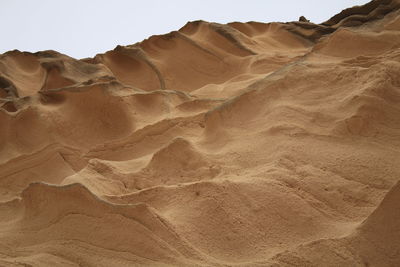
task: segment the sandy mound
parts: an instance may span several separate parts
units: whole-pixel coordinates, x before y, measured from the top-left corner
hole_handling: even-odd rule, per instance
[[[153,36],[139,43],[122,47],[82,60],[77,60],[54,51],[32,52],[9,51],[0,57],[0,266],[172,266],[400,266],[399,232],[400,122],[400,38],[400,1],[374,0],[367,4],[346,9],[323,24],[314,24],[306,20],[286,23],[233,22],[225,25],[200,21],[189,22],[180,29],[165,35]]]
[[[325,266],[389,266],[396,266],[400,264],[399,252],[400,250],[400,245],[398,241],[400,237],[399,233],[400,215],[400,184],[398,183],[385,197],[382,202],[372,214],[349,236],[339,239],[332,239],[315,241],[309,244],[301,246],[292,251],[286,252],[279,255],[274,258],[279,265],[286,266],[317,266],[321,264]]]
[[[68,249],[61,254],[54,255],[71,262],[78,260],[81,264],[106,266],[110,264],[128,264],[133,261],[143,264],[150,264],[154,262],[174,264],[189,262],[183,258],[201,260],[200,255],[176,234],[174,228],[164,219],[157,214],[154,210],[143,203],[124,205],[116,205],[100,200],[81,185],[75,184],[62,187],[57,187],[39,183],[29,185],[21,194],[22,199],[20,204],[24,210],[23,215],[15,216],[14,222],[19,226],[10,228],[10,234],[2,236],[3,243],[11,245],[19,240],[24,240],[24,250],[28,251],[35,246],[40,246],[44,249],[43,253],[52,254],[59,247],[65,245],[62,240],[67,236],[69,240]],[[90,251],[96,246],[106,252],[99,263],[96,263],[95,258],[84,258],[80,251],[73,252],[73,247],[81,247]],[[27,263],[38,264],[36,257],[28,252],[20,259],[20,263]],[[83,233],[93,232],[94,229],[96,234],[83,237]],[[117,255],[119,251],[126,255],[120,259]]]
[[[139,181],[137,181],[139,188],[144,188],[149,187],[152,185],[167,185],[191,182],[204,179],[209,179],[215,177],[220,172],[219,167],[213,164],[207,160],[207,156],[198,151],[186,140],[179,137],[175,139],[165,147],[154,153],[148,165],[137,174]]]

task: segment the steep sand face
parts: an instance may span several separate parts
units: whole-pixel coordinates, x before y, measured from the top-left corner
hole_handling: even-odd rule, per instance
[[[230,23],[226,25],[201,21],[189,22],[179,30],[165,35],[153,36],[143,42],[115,49],[88,59],[77,60],[53,51],[33,53],[13,51],[0,55],[0,266],[233,266],[400,266],[400,192],[399,187],[400,167],[400,1],[374,0],[366,5],[345,10],[321,25],[305,22],[277,23]]]

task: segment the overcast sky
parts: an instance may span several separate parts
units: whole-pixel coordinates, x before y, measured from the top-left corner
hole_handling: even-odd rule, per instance
[[[155,34],[161,34],[176,30],[183,26],[186,22],[200,19],[208,21],[223,23],[235,21],[258,21],[265,22],[280,21],[284,22],[296,20],[302,15],[314,22],[319,23],[326,20],[343,9],[351,6],[364,4],[368,2],[360,0],[334,0],[328,1],[314,0],[196,0],[65,0],[0,0],[0,24],[1,30],[0,53],[15,49],[34,52],[49,49],[55,50],[76,58],[92,57],[96,54],[110,50],[119,44],[124,45],[135,43]]]

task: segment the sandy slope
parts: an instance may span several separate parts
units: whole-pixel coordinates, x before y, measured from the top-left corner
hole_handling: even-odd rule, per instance
[[[232,23],[225,25],[200,21],[190,22],[178,31],[150,38],[134,45],[119,47],[93,58],[77,60],[53,51],[33,53],[13,51],[0,55],[0,266],[131,266],[135,265],[224,266],[400,266],[400,38],[400,1],[375,0],[364,6],[347,9],[321,25],[304,22],[278,23]]]

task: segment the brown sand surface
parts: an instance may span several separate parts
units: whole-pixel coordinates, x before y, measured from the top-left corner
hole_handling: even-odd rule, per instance
[[[31,53],[14,50],[0,55],[0,266],[373,266],[400,266],[400,0],[375,0],[365,5],[346,9],[323,24],[314,24],[306,21],[285,23],[234,22],[225,25],[200,21],[190,22],[180,29],[165,35],[153,36],[139,43],[115,49],[88,59],[77,60],[54,51]]]

